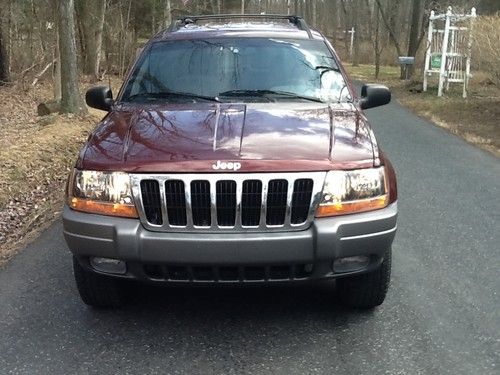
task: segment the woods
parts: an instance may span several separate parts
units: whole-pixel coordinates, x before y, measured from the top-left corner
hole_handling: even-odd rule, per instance
[[[377,77],[380,65],[395,65],[398,56],[415,56],[419,65],[425,46],[424,39],[430,10],[444,11],[450,2],[443,0],[147,0],[143,1],[133,0],[0,0],[1,31],[0,36],[0,85],[13,80],[26,89],[43,79],[54,81],[54,99],[64,98],[62,108],[66,111],[79,111],[77,102],[82,99],[66,101],[65,95],[74,96],[78,91],[77,82],[72,78],[80,74],[90,76],[94,81],[101,80],[108,74],[123,77],[137,51],[151,35],[166,27],[178,16],[190,14],[231,13],[275,13],[298,14],[329,37],[344,61],[354,64],[374,64]],[[493,14],[500,10],[500,2],[493,0],[458,0],[452,2],[455,10],[468,10],[475,5],[480,15]]]

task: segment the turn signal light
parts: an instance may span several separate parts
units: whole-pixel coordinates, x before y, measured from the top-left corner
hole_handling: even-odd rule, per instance
[[[323,205],[319,206],[316,213],[316,217],[324,217],[340,215],[370,211],[383,208],[387,206],[388,202],[388,194],[385,195],[368,199],[350,202],[338,202],[333,204]]]
[[[101,202],[73,197],[69,201],[69,206],[74,210],[83,212],[90,213],[113,216],[117,216],[131,218],[138,218],[138,214],[134,204],[127,204],[107,202]]]

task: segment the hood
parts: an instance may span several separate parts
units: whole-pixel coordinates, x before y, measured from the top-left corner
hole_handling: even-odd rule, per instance
[[[343,168],[372,166],[374,162],[374,139],[366,120],[352,104],[329,105],[318,103],[299,103],[291,108],[290,103],[254,104],[207,103],[201,104],[163,105],[143,107],[128,105],[118,106],[106,116],[90,137],[77,164],[78,168],[100,170],[118,170],[132,172],[214,172],[213,166],[219,161],[237,162],[241,164],[241,172],[274,171],[315,171]]]

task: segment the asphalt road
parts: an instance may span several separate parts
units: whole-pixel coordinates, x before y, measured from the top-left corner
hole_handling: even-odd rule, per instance
[[[63,241],[60,222],[56,223],[0,271],[0,374],[154,373],[189,374],[313,374],[500,374],[500,277],[500,160],[411,114],[395,103],[383,108],[368,111],[381,145],[391,158],[398,172],[400,191],[399,230],[395,241],[392,286],[385,304],[372,312],[348,311],[336,302],[332,283],[303,287],[239,289],[196,289],[148,288],[131,291],[132,304],[118,311],[94,311],[80,303],[73,280],[70,255]]]

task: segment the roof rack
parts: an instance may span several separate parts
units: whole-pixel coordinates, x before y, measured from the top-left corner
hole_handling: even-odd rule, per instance
[[[171,24],[168,30],[170,32],[178,30],[181,27],[190,24],[194,24],[199,21],[217,19],[242,19],[244,18],[270,20],[287,20],[301,30],[306,31],[310,39],[314,39],[312,33],[306,21],[301,17],[294,15],[266,14],[219,14],[215,15],[184,16]]]

